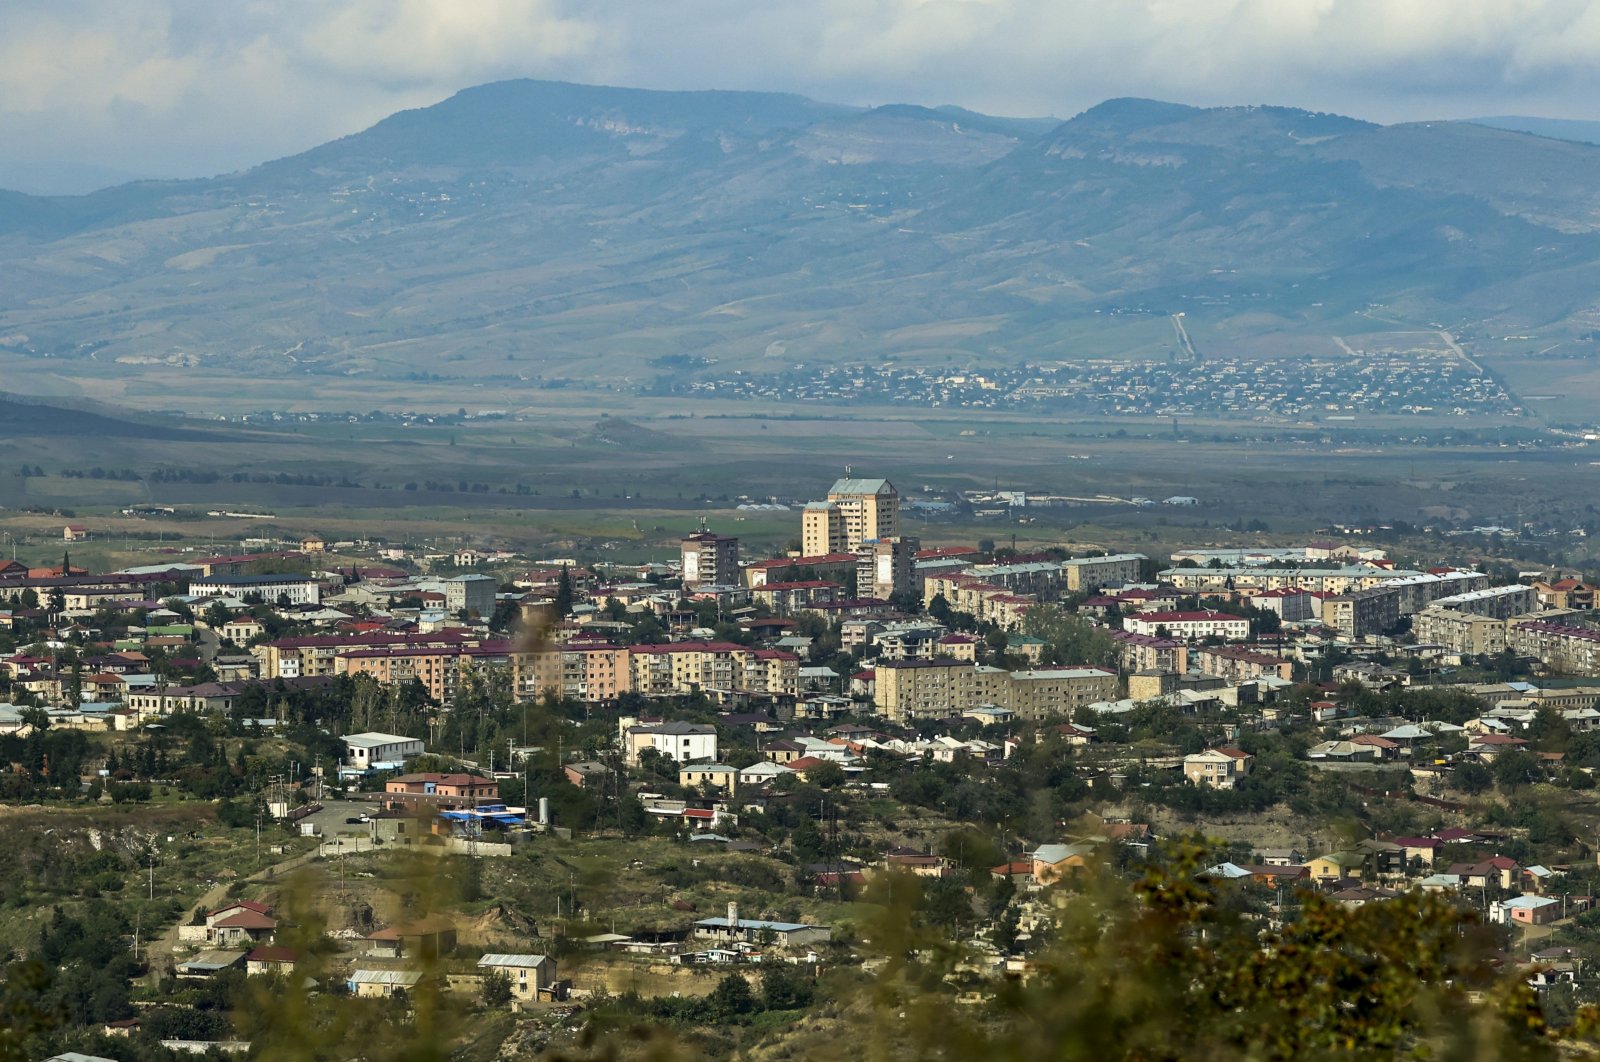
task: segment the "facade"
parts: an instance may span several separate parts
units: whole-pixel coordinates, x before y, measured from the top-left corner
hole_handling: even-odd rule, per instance
[[[739,553],[739,540],[735,537],[718,535],[710,532],[703,532],[685,537],[681,544],[682,584],[686,589],[706,585],[733,586],[740,582]]]
[[[1417,609],[1437,597],[1486,587],[1489,579],[1480,573],[1450,573],[1451,577],[1430,575],[1416,570],[1394,569],[1371,565],[1355,565],[1336,568],[1270,568],[1248,567],[1210,568],[1172,568],[1160,571],[1158,579],[1188,593],[1198,593],[1295,588],[1307,591],[1341,594],[1404,580],[1416,587],[1437,586],[1438,593],[1422,602],[1419,590]]]
[[[1600,631],[1535,620],[1510,620],[1507,635],[1507,647],[1519,656],[1538,659],[1553,671],[1576,675],[1600,675]]]
[[[1333,629],[1347,639],[1355,640],[1382,634],[1392,629],[1400,621],[1400,590],[1388,587],[1374,587],[1325,598],[1321,603],[1321,621],[1323,626]]]
[[[732,643],[700,642],[682,642],[657,645],[632,646],[628,651],[631,689],[647,696],[673,696],[711,690],[745,691],[773,695],[797,695],[799,688],[799,659],[792,654],[776,650],[760,650]]]
[[[739,771],[730,765],[714,763],[690,763],[680,767],[678,773],[678,785],[689,788],[699,788],[705,785],[731,794],[736,789],[739,778]]]
[[[875,670],[875,700],[879,712],[895,722],[947,718],[981,708],[996,709],[1030,721],[1069,716],[1079,708],[1116,697],[1118,680],[1114,672],[1090,667],[1045,669],[1011,672],[966,660],[940,659],[882,662]]]
[[[1202,673],[1223,678],[1231,683],[1251,681],[1270,675],[1286,680],[1293,678],[1293,663],[1289,660],[1237,646],[1218,646],[1197,649],[1192,655]]]
[[[557,978],[557,960],[549,956],[528,954],[508,954],[492,953],[483,955],[477,963],[478,969],[485,974],[500,973],[509,980],[513,999],[527,1001],[538,999],[542,993],[547,996],[553,991]]]
[[[1204,611],[1135,613],[1124,618],[1123,629],[1130,633],[1158,637],[1158,632],[1164,630],[1169,637],[1191,641],[1209,637],[1217,637],[1226,640],[1241,640],[1249,636],[1249,621],[1242,617],[1210,610]]]
[[[1600,589],[1575,578],[1564,578],[1551,581],[1535,581],[1532,585],[1542,608],[1558,609],[1593,610],[1596,604],[1596,596]]]
[[[904,722],[926,718],[941,718],[962,713],[975,706],[976,669],[972,663],[949,659],[885,661],[875,668],[876,704],[881,714],[896,722]]]
[[[371,769],[394,769],[402,766],[407,758],[424,753],[424,743],[421,739],[376,732],[369,732],[346,736],[347,762],[350,767],[363,771]]]
[[[1037,720],[1060,716],[1070,717],[1080,708],[1092,703],[1114,699],[1117,693],[1117,674],[1098,668],[1059,668],[1014,672],[1008,675],[1005,685],[1007,695],[1005,699],[993,701],[1000,707],[1008,709],[1024,720]]]
[[[349,652],[335,658],[335,674],[367,674],[385,685],[403,685],[415,680],[421,684],[435,701],[444,704],[451,703],[466,671],[499,667],[511,671],[513,653],[509,644],[504,642],[471,647],[449,648],[363,649]]]
[[[286,601],[289,606],[318,605],[321,601],[321,586],[317,580],[306,577],[281,575],[266,575],[207,576],[190,581],[189,593],[195,597],[223,596],[245,599],[253,594],[270,605]]]
[[[384,806],[392,810],[415,811],[439,811],[472,809],[482,804],[499,802],[498,782],[492,779],[466,774],[420,773],[399,776],[385,783]]]
[[[1274,612],[1283,623],[1299,623],[1313,620],[1316,616],[1315,600],[1309,592],[1296,588],[1282,588],[1262,592],[1249,597],[1249,603],[1258,610]]]
[[[857,550],[856,584],[858,597],[871,597],[887,600],[900,593],[914,592],[914,568],[916,555],[920,549],[920,539],[902,536],[888,539],[864,541]]]
[[[1099,589],[1120,587],[1140,580],[1143,564],[1149,559],[1143,554],[1117,554],[1098,557],[1075,558],[1064,561],[1061,566],[1067,591],[1075,593]]]
[[[1214,748],[1201,753],[1184,756],[1183,767],[1185,778],[1193,784],[1218,788],[1233,788],[1239,780],[1248,774],[1252,757],[1238,749],[1228,748]]]
[[[700,761],[714,761],[718,753],[717,729],[712,725],[681,722],[669,722],[658,724],[629,726],[624,732],[624,749],[629,766],[638,766],[640,754],[647,748],[653,748],[661,755],[683,764]]]
[[[1433,602],[1433,607],[1442,608],[1500,619],[1505,619],[1534,612],[1540,608],[1539,595],[1532,586],[1508,585],[1472,591],[1466,593],[1440,598]]]
[[[1497,618],[1436,606],[1424,610],[1413,617],[1413,633],[1419,643],[1441,646],[1446,652],[1460,656],[1496,655],[1507,649],[1508,622]]]
[[[1173,638],[1150,635],[1135,634],[1125,630],[1114,630],[1110,634],[1118,649],[1119,665],[1127,672],[1153,671],[1177,673],[1181,674],[1189,670],[1189,650],[1186,643]]]
[[[865,541],[881,541],[899,536],[899,495],[886,479],[846,479],[837,480],[830,489],[826,501],[807,505],[802,514],[802,549],[808,556],[845,552],[854,553]]]

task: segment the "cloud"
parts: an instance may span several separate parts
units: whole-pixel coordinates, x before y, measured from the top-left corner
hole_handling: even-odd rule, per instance
[[[238,168],[355,131],[400,108],[425,105],[469,85],[508,77],[531,76],[649,87],[774,89],[845,102],[951,102],[1004,113],[1069,115],[1112,95],[1143,95],[1203,104],[1279,102],[1391,121],[1507,112],[1600,119],[1600,3],[1581,0],[952,0],[231,0],[9,0],[0,10],[0,141],[10,159],[63,160],[158,174],[193,174]]]

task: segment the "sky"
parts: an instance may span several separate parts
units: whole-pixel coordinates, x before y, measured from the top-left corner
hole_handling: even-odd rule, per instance
[[[994,114],[1067,117],[1109,97],[1144,96],[1200,105],[1277,104],[1333,111],[1384,122],[1497,115],[1600,119],[1600,0],[223,0],[0,0],[0,186],[72,192],[127,176],[197,176],[234,171],[357,131],[400,109],[428,105],[470,85],[520,76],[663,89],[723,88],[797,92],[831,102],[957,104]]]

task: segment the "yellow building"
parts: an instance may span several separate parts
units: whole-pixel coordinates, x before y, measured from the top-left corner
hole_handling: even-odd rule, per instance
[[[815,555],[857,551],[863,542],[888,540],[899,536],[899,496],[895,488],[885,479],[844,478],[834,482],[825,502],[809,504],[802,513],[802,549],[806,555]]]

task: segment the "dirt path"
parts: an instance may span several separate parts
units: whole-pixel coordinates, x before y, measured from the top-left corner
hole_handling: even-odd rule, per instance
[[[245,877],[217,885],[202,895],[188,910],[199,907],[209,911],[221,906],[226,899],[229,888],[240,883],[268,881],[282,874],[311,862],[319,854],[316,849],[265,868]],[[153,980],[158,976],[156,971],[165,965],[157,960],[174,958],[178,950],[180,922],[171,926],[158,937],[150,941],[145,951],[150,973],[145,976]]]

